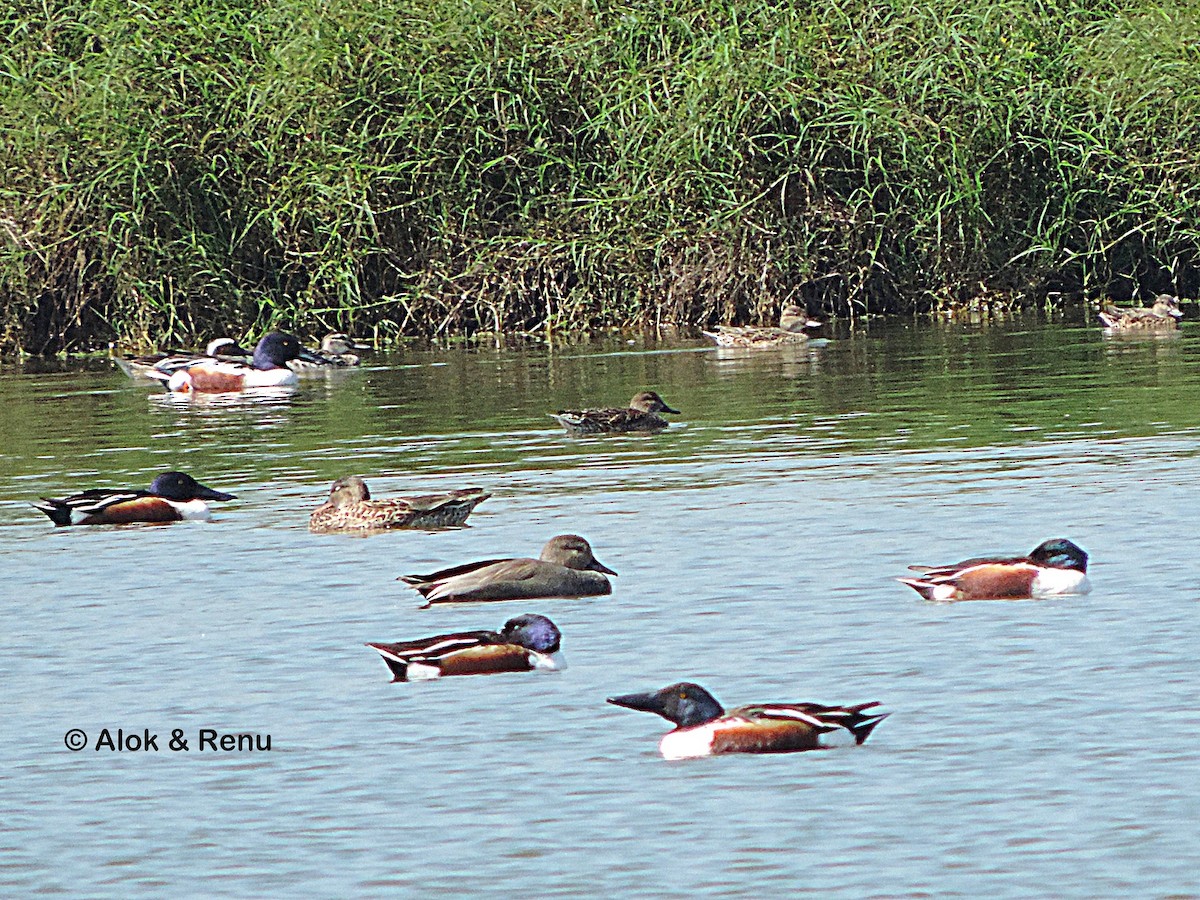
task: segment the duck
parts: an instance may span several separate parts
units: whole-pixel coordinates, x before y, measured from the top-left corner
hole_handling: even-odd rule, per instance
[[[176,471],[169,471],[156,476],[147,490],[94,489],[60,498],[42,498],[31,505],[48,516],[56,526],[144,523],[161,523],[181,521],[208,521],[212,517],[206,501],[226,501],[235,499],[235,495],[214,490],[201,484],[188,474]]]
[[[1179,307],[1179,301],[1177,297],[1167,294],[1159,294],[1151,308],[1131,308],[1123,309],[1109,303],[1098,315],[1105,328],[1112,330],[1176,330],[1183,315]]]
[[[754,326],[718,326],[715,332],[702,331],[704,335],[721,347],[766,348],[807,343],[809,339],[806,329],[820,327],[823,323],[808,316],[803,308],[794,304],[783,306],[778,327]]]
[[[551,414],[570,434],[626,433],[637,432],[659,432],[671,424],[657,413],[678,414],[678,410],[669,407],[655,391],[643,391],[634,395],[627,408],[604,408],[577,410],[564,410]]]
[[[325,335],[318,350],[310,351],[316,359],[296,359],[289,361],[288,367],[296,371],[309,371],[323,369],[353,367],[359,366],[361,361],[359,356],[350,351],[369,349],[357,343],[344,333],[334,332]]]
[[[526,614],[509,619],[499,632],[485,631],[462,632],[397,643],[369,643],[365,645],[379,652],[393,675],[393,682],[429,680],[443,677],[531,671],[560,671],[567,666],[561,652],[561,632],[550,619],[542,615]]]
[[[904,577],[896,579],[913,588],[927,600],[944,601],[995,599],[1038,599],[1052,596],[1088,593],[1091,588],[1087,575],[1088,554],[1069,539],[1057,538],[1042,542],[1025,557],[976,557],[952,565],[936,566],[909,566],[911,570],[921,573],[921,578]]]
[[[309,529],[314,532],[400,528],[441,528],[462,526],[477,505],[491,496],[480,488],[459,489],[443,493],[372,500],[365,480],[358,475],[341,477],[332,484],[328,501],[310,514]]]
[[[775,753],[822,749],[820,735],[843,728],[853,735],[856,744],[862,744],[889,713],[867,712],[881,706],[878,701],[849,706],[827,706],[815,703],[769,703],[745,705],[726,711],[707,689],[693,682],[680,682],[652,692],[609,697],[606,702],[625,708],[656,713],[677,726],[660,740],[659,751],[665,759],[676,760],[731,753]]]
[[[249,364],[211,358],[196,360],[170,373],[150,370],[148,374],[164,383],[169,391],[180,393],[212,393],[235,392],[252,388],[282,387],[298,384],[297,374],[286,366],[290,361],[296,359],[315,360],[315,353],[304,348],[295,336],[273,331],[264,336],[256,346]]]
[[[113,357],[114,362],[126,375],[132,378],[146,377],[151,378],[159,377],[154,373],[171,373],[206,359],[216,359],[235,362],[247,362],[252,352],[243,348],[232,338],[222,337],[209,342],[203,355],[185,353],[181,351],[125,358],[117,356]]]
[[[492,559],[455,566],[426,575],[405,575],[398,578],[419,592],[426,602],[423,608],[439,603],[495,601],[557,597],[572,598],[608,595],[613,590],[606,576],[618,574],[595,559],[588,540],[573,534],[554,536],[545,544],[538,559],[524,558]]]

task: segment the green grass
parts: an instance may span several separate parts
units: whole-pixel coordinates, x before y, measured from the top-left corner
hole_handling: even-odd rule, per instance
[[[842,315],[915,311],[968,302],[1042,302],[1057,295],[1199,294],[1200,5],[960,0],[925,3],[631,0],[623,5],[576,0],[143,0],[18,0],[0,15],[0,346],[43,352],[117,339],[138,344],[183,343],[280,327],[312,332],[335,327],[384,338],[670,322],[770,321],[786,300]]]

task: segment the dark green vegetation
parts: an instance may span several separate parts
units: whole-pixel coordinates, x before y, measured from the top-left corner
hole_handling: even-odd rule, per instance
[[[1200,183],[1200,7],[1194,4],[940,0],[920,4],[759,0],[517,0],[9,0],[0,25],[0,344],[44,351],[116,338],[161,344],[280,326],[315,332],[334,326],[388,337],[659,322],[770,321],[784,299],[845,315],[995,300],[1037,302],[1053,295],[1200,291],[1197,189]]]

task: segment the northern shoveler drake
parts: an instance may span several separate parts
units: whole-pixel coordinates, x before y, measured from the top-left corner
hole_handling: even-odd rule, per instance
[[[399,528],[441,528],[462,526],[475,507],[491,495],[478,488],[462,489],[443,493],[372,500],[364,479],[358,476],[346,476],[333,483],[328,501],[311,513],[309,527],[313,532]]]
[[[783,307],[778,327],[739,326],[718,326],[715,332],[701,332],[721,347],[767,348],[793,344],[804,344],[809,338],[806,329],[821,327],[823,323],[808,316],[803,308],[797,305],[790,304]]]
[[[209,342],[203,355],[184,353],[180,351],[127,358],[113,356],[115,364],[129,377],[161,378],[157,373],[166,373],[168,376],[178,370],[208,359],[245,363],[250,359],[251,352],[243,348],[231,338],[223,337]]]
[[[399,578],[419,592],[426,601],[425,608],[435,603],[488,601],[557,597],[572,598],[611,594],[611,584],[605,576],[617,574],[596,560],[587,541],[578,535],[560,535],[551,539],[542,550],[539,559],[521,558],[487,560],[461,565],[425,575],[406,575]]]
[[[670,423],[658,414],[662,412],[678,414],[678,410],[670,408],[655,391],[644,391],[635,395],[631,400],[628,408],[614,408],[571,410],[564,410],[551,415],[570,433],[581,434],[647,432],[657,432],[667,427]]]
[[[551,620],[541,615],[527,614],[510,619],[499,632],[479,631],[448,634],[400,643],[370,643],[366,645],[379,652],[393,674],[393,682],[437,679],[441,677],[541,670],[557,671],[566,667],[560,650],[562,634]]]
[[[289,368],[298,371],[307,371],[323,369],[353,367],[360,365],[360,357],[350,351],[369,349],[368,347],[358,344],[344,333],[334,332],[326,335],[322,340],[320,349],[312,352],[315,359],[295,359],[288,363]]]
[[[921,573],[921,577],[897,579],[918,591],[925,599],[938,601],[996,599],[1034,599],[1059,595],[1087,593],[1091,589],[1086,574],[1088,554],[1069,539],[1052,539],[1042,543],[1026,557],[980,557],[945,566],[909,566],[912,570]]]
[[[223,361],[216,359],[198,360],[171,373],[164,373],[151,370],[150,375],[166,384],[169,391],[184,393],[211,393],[234,392],[250,388],[280,387],[298,384],[297,374],[286,366],[290,361],[296,359],[316,359],[315,354],[303,347],[298,339],[293,336],[273,331],[263,337],[256,346],[250,364]]]
[[[200,484],[188,474],[173,471],[158,475],[146,491],[132,490],[93,489],[61,498],[43,498],[32,505],[47,515],[56,526],[173,522],[184,520],[209,521],[211,513],[205,501],[224,501],[235,499],[234,495],[217,491]]]
[[[1173,330],[1179,327],[1179,321],[1183,316],[1177,297],[1166,294],[1159,294],[1151,308],[1133,308],[1123,309],[1109,304],[1099,314],[1100,320],[1107,329],[1118,330]]]
[[[665,759],[682,759],[729,753],[767,753],[821,749],[820,735],[843,727],[852,734],[857,744],[862,744],[888,713],[867,713],[881,704],[872,702],[851,706],[826,706],[814,703],[775,703],[746,705],[726,711],[706,689],[695,683],[680,682],[653,692],[632,694],[608,698],[608,703],[631,709],[656,713],[677,726],[660,741],[659,750]]]

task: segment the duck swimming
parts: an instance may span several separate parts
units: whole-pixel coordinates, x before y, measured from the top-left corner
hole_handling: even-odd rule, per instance
[[[169,375],[178,370],[208,359],[217,359],[225,361],[246,363],[249,359],[252,352],[243,348],[231,338],[223,337],[209,342],[203,355],[175,352],[125,358],[114,356],[113,360],[126,375],[132,378],[144,377],[151,378],[158,378],[155,372]]]
[[[819,327],[824,323],[810,318],[799,305],[790,304],[783,307],[778,327],[756,326],[718,326],[715,332],[701,332],[720,347],[766,348],[807,343],[809,339],[806,329]]]
[[[234,495],[217,491],[202,485],[186,473],[172,471],[158,475],[147,490],[94,489],[60,498],[43,498],[31,504],[49,517],[56,526],[175,522],[184,520],[209,521],[211,513],[205,501],[224,501],[235,499]]]
[[[213,359],[197,360],[170,373],[151,370],[148,374],[165,383],[169,391],[181,393],[213,393],[234,392],[255,388],[291,386],[298,383],[297,374],[286,366],[292,359],[316,359],[315,354],[304,348],[295,336],[273,331],[263,337],[256,346],[249,364]]]
[[[919,577],[905,577],[896,579],[911,587],[927,600],[946,601],[993,599],[1036,599],[1059,595],[1087,593],[1092,588],[1086,576],[1089,555],[1069,539],[1052,539],[1042,543],[1025,557],[977,557],[954,564],[939,566],[909,566],[911,570],[921,573]]]
[[[320,532],[398,528],[442,528],[462,526],[475,507],[491,495],[478,488],[461,489],[443,493],[381,499],[372,499],[365,482],[360,476],[346,476],[333,483],[328,501],[311,513],[309,525],[310,531]]]
[[[288,364],[289,368],[298,371],[353,367],[360,365],[360,357],[350,351],[369,349],[365,346],[358,344],[344,333],[334,332],[326,335],[322,340],[320,349],[312,352],[314,359],[293,359]]]
[[[393,681],[429,680],[442,677],[530,671],[537,670],[558,671],[566,667],[560,651],[562,634],[551,620],[541,615],[527,614],[507,620],[500,632],[480,631],[447,634],[401,643],[369,643],[365,645],[378,651],[393,674]]]
[[[657,413],[663,412],[677,414],[679,410],[671,409],[655,391],[643,391],[633,396],[628,408],[606,408],[575,410],[564,410],[551,415],[571,434],[582,434],[656,432],[666,428],[670,423]]]
[[[460,565],[426,575],[406,575],[398,578],[419,592],[426,601],[425,608],[436,603],[494,601],[558,597],[569,598],[608,595],[613,590],[606,576],[617,574],[596,560],[587,541],[578,535],[567,534],[554,537],[542,549],[539,559],[521,558],[487,560]]]
[[[1151,308],[1121,308],[1108,304],[1098,315],[1107,330],[1176,330],[1183,315],[1179,307],[1178,298],[1167,294],[1159,294]]]
[[[667,759],[684,759],[731,753],[772,753],[821,749],[820,735],[839,729],[848,730],[861,745],[888,713],[866,712],[879,706],[878,701],[851,706],[829,706],[813,703],[772,703],[745,705],[727,711],[703,686],[690,682],[680,682],[653,692],[632,694],[608,698],[609,703],[626,708],[656,713],[677,726],[660,741],[660,754]]]

